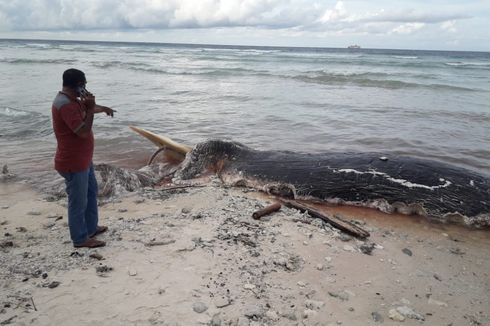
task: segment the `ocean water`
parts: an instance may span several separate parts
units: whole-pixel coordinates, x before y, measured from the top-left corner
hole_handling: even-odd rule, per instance
[[[74,67],[85,71],[88,81],[87,88],[95,94],[98,103],[110,106],[118,111],[113,119],[102,115],[95,117],[94,130],[96,140],[95,163],[104,162],[134,168],[143,166],[155,148],[146,140],[130,131],[129,124],[142,127],[190,145],[212,138],[238,141],[257,149],[282,150],[310,153],[329,152],[376,152],[400,154],[442,161],[490,175],[490,53],[355,49],[251,47],[159,44],[8,40],[0,41],[0,164],[6,164],[18,175],[40,182],[53,176],[53,156],[56,144],[52,131],[50,113],[52,100],[61,86],[61,76],[64,70]]]

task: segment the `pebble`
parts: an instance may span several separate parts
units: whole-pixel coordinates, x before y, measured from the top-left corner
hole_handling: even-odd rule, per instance
[[[252,305],[247,305],[244,309],[244,315],[249,318],[262,318],[264,315],[264,309],[262,305],[258,304],[250,304]]]
[[[197,302],[193,304],[193,310],[197,313],[201,313],[205,312],[208,308],[207,305],[202,302]]]
[[[26,214],[29,215],[34,216],[38,216],[42,214],[40,211],[37,211],[33,210],[31,211],[30,211]]]
[[[309,309],[305,309],[307,310],[304,310],[303,314],[303,318],[308,319],[309,319],[316,316],[318,314],[317,311]]]
[[[302,281],[298,281],[297,284],[299,287],[306,287],[307,284],[306,283]]]
[[[274,321],[278,321],[280,318],[276,312],[272,310],[268,310],[265,314],[266,315],[264,316],[270,320]]]
[[[214,314],[210,323],[211,326],[221,326],[221,317],[220,319],[219,314],[215,314],[215,316]]]
[[[349,295],[348,293],[344,291],[340,292],[333,292],[329,291],[328,294],[333,297],[336,298],[337,298],[343,301],[348,301],[349,299]]]
[[[390,309],[388,314],[389,318],[395,321],[398,321],[403,322],[405,319],[406,318],[395,309]]]
[[[7,205],[0,207],[3,209],[7,209],[10,207]]]
[[[344,245],[343,248],[344,251],[353,252],[355,252],[355,248],[349,245]]]
[[[413,254],[411,250],[407,248],[404,248],[403,250],[402,248],[402,252],[409,256],[412,256]]]
[[[217,308],[222,308],[230,305],[231,303],[229,299],[224,297],[220,297],[216,299],[215,299],[214,303]]]
[[[136,276],[138,274],[136,270],[132,268],[129,268],[128,271],[128,275],[131,276]]]
[[[119,209],[118,210],[119,213],[124,213],[128,211],[128,210],[124,208],[121,208]]]
[[[396,308],[396,311],[404,317],[408,318],[413,319],[424,321],[425,320],[423,316],[416,312],[412,309],[407,306],[401,306]]]
[[[325,267],[321,264],[317,264],[316,267],[317,270],[322,271],[324,268]]]
[[[256,288],[257,287],[253,284],[247,283],[243,285],[243,288],[248,290],[252,290]]]
[[[54,281],[50,283],[46,286],[51,289],[58,287],[61,283],[57,281]]]
[[[374,243],[367,243],[363,244],[359,247],[362,253],[363,253],[367,255],[372,255],[372,252],[376,246]]]
[[[373,319],[376,322],[380,322],[381,324],[384,320],[384,319],[380,313],[376,312],[372,312],[371,315]]]
[[[249,326],[250,324],[249,320],[248,319],[243,317],[239,317],[236,324],[238,326]]]
[[[448,305],[447,303],[429,298],[428,303],[430,305],[435,305],[443,307],[447,307]]]
[[[326,304],[322,301],[310,300],[306,300],[305,303],[306,308],[310,309],[311,310],[319,310]]]

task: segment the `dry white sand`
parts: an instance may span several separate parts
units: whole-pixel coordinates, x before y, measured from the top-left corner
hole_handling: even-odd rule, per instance
[[[451,226],[431,225],[421,220],[404,216],[388,215],[366,209],[335,207],[328,210],[358,221],[372,236],[365,242],[377,244],[370,256],[359,251],[364,242],[346,236],[325,224],[286,207],[261,221],[252,220],[251,214],[268,203],[266,197],[216,185],[172,191],[145,190],[102,205],[100,209],[101,223],[109,227],[109,231],[98,238],[107,241],[107,247],[96,249],[73,249],[69,237],[64,200],[52,202],[44,200],[44,196],[19,183],[0,183],[0,324],[31,325],[384,325],[490,325],[490,233]],[[103,260],[89,257],[97,252]]]

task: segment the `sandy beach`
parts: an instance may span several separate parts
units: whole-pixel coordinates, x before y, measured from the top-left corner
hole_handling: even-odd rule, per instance
[[[224,187],[216,180],[203,187],[167,190],[147,188],[100,202],[100,221],[110,230],[98,238],[107,241],[107,247],[96,249],[75,249],[70,242],[64,198],[58,200],[36,191],[16,180],[0,182],[0,223],[2,230],[0,245],[0,325],[320,325],[490,325],[490,234],[486,231],[430,223],[418,218],[384,214],[374,210],[348,207],[331,207],[326,210],[356,223],[372,235],[363,241],[352,238],[321,221],[286,207],[257,221],[251,218],[253,212],[271,203],[273,199],[252,191]]]

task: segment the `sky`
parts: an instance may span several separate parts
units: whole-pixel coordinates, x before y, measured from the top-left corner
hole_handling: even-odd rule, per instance
[[[364,48],[421,49],[438,50],[490,51],[490,0],[413,0],[409,1],[383,0],[362,1],[358,0],[327,1],[313,0],[83,0],[0,0],[0,38],[109,41],[181,43],[239,45],[332,47],[346,47],[355,43]]]

